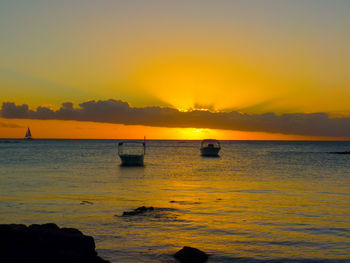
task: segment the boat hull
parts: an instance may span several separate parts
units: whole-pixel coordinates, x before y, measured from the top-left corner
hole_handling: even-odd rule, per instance
[[[127,154],[125,155],[119,155],[119,156],[121,160],[121,165],[124,166],[143,166],[144,164],[144,156],[142,155],[131,155]]]
[[[219,154],[220,148],[212,147],[204,147],[200,149],[201,151],[201,155],[204,156],[208,156],[215,157],[219,156]]]

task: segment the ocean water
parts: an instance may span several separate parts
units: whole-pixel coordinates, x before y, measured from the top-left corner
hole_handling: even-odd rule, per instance
[[[175,262],[172,255],[183,246],[192,246],[211,254],[209,262],[350,262],[350,155],[331,154],[327,152],[350,150],[350,142],[278,142],[256,141],[223,141],[220,158],[204,158],[199,155],[199,141],[148,141],[144,167],[121,167],[114,140],[35,140],[31,141],[17,140],[1,140],[0,145],[0,223],[22,223],[26,224],[54,222],[63,227],[77,227],[85,234],[94,236],[99,255],[113,262]],[[143,206],[153,206],[156,210],[137,216],[123,217],[121,213]]]

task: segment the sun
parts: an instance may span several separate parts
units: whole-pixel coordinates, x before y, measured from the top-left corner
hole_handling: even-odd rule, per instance
[[[130,87],[139,87],[140,90],[146,91],[153,96],[167,105],[177,109],[183,112],[194,110],[214,111],[223,111],[244,108],[270,100],[276,96],[281,92],[280,88],[282,84],[263,70],[240,59],[229,60],[224,56],[213,56],[201,54],[165,54],[159,57],[152,57],[152,59],[142,61],[131,70],[126,81]]]
[[[193,140],[200,140],[217,136],[217,132],[216,131],[211,129],[193,128],[180,128],[176,129],[177,137],[178,135],[179,139]]]

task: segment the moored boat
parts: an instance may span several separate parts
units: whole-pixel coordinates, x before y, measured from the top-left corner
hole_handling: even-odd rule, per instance
[[[118,143],[118,154],[121,160],[121,165],[124,166],[143,166],[144,164],[144,157],[146,150],[145,142],[133,141],[124,141]]]
[[[221,148],[220,143],[218,140],[212,139],[206,139],[201,142],[201,149],[200,147],[201,155],[204,156],[217,157]]]

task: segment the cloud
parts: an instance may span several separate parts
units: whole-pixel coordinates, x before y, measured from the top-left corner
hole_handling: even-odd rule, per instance
[[[103,101],[101,100],[97,101],[93,100],[81,103],[78,107],[74,107],[73,103],[69,102],[63,103],[61,107],[56,111],[46,107],[39,107],[34,110],[29,109],[28,104],[18,105],[12,102],[3,102],[1,113],[3,118],[16,118],[49,120],[47,119],[86,121],[134,125],[142,125],[160,127],[183,127],[224,129],[228,130],[251,131],[319,136],[350,137],[350,117],[332,118],[326,113],[297,113],[277,115],[273,113],[257,114],[246,114],[235,111],[229,112],[221,112],[201,111],[195,110],[187,112],[180,112],[179,110],[167,107],[141,107],[143,108],[132,107],[126,102],[111,99]]]
[[[0,122],[0,127],[3,128],[22,128],[24,127],[16,124],[8,123]]]

